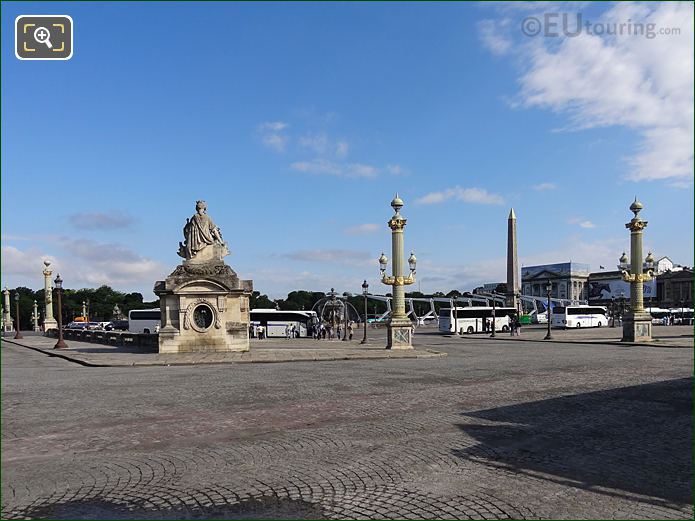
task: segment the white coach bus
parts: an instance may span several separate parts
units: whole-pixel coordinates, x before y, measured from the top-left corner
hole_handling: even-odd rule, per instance
[[[141,333],[150,334],[159,332],[161,321],[161,314],[160,309],[144,309],[142,310],[130,310],[128,317],[128,331],[132,333]]]
[[[576,305],[576,306],[559,307],[559,306],[552,308],[551,317],[551,326],[561,328],[603,327],[608,325],[608,321],[606,308],[601,306]]]
[[[307,337],[309,334],[310,327],[319,322],[316,311],[298,311],[267,309],[255,309],[250,311],[250,321],[253,326],[257,326],[261,325],[266,327],[266,337],[285,337],[286,326],[295,327],[295,337]]]
[[[461,334],[465,333],[488,332],[492,332],[493,314],[493,307],[483,306],[467,306],[469,307],[441,308],[439,311],[439,329],[440,333],[453,333],[457,332]],[[516,309],[507,307],[494,307],[495,315],[495,331],[509,331],[510,327],[510,315],[516,314]]]

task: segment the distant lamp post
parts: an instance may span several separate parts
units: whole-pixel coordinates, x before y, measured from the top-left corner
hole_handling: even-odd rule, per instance
[[[343,328],[343,336],[342,341],[348,341],[348,331],[347,333],[348,325],[348,298],[352,296],[352,294],[348,292],[344,292],[343,295],[344,299],[343,314],[344,323]]]
[[[368,291],[369,285],[365,279],[362,285],[364,300],[364,313],[363,334],[363,338],[360,344],[366,344],[367,340],[368,305],[367,301]]]
[[[412,324],[405,312],[405,295],[404,286],[415,283],[416,264],[417,260],[412,252],[408,260],[410,271],[409,276],[404,276],[403,269],[404,252],[403,235],[406,220],[399,212],[405,203],[397,194],[390,204],[395,213],[387,223],[392,232],[392,276],[387,276],[386,271],[388,260],[383,252],[379,258],[382,283],[392,286],[393,309],[388,324],[387,349],[412,349]]]
[[[84,301],[82,301],[82,310],[81,314],[83,318],[84,317],[87,322],[87,309],[86,302]]]
[[[62,315],[62,285],[63,281],[59,274],[54,281],[57,295],[58,303],[58,311],[57,315],[58,329],[58,340],[54,347],[56,349],[64,349],[68,347],[63,338]]]
[[[546,312],[547,318],[547,333],[544,339],[547,340],[552,340],[551,329],[551,302],[552,282],[548,281],[546,285],[547,303],[547,308]]]
[[[23,339],[23,337],[21,333],[20,320],[19,307],[19,303],[20,297],[18,292],[15,292],[14,301],[15,299],[16,309],[16,333],[14,337],[14,339]]]
[[[40,331],[39,324],[38,325],[39,319],[38,305],[36,300],[34,300],[33,305],[33,315],[32,313],[33,327],[34,331],[36,332]]]
[[[643,220],[638,215],[644,206],[635,198],[634,202],[629,206],[634,215],[630,222],[625,225],[631,232],[631,263],[628,271],[627,257],[625,253],[621,256],[619,266],[623,280],[630,283],[630,298],[631,308],[623,320],[623,341],[634,342],[646,342],[652,340],[651,327],[651,315],[645,311],[644,306],[643,288],[644,282],[650,281],[654,276],[654,259],[650,252],[644,263],[642,262],[643,231],[648,222]]]

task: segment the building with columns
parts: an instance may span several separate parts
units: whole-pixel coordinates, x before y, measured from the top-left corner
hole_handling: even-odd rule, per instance
[[[588,288],[589,264],[571,262],[533,266],[521,266],[521,283],[523,295],[544,297],[547,293],[546,286],[548,282],[552,282],[552,298],[579,300],[588,300]]]

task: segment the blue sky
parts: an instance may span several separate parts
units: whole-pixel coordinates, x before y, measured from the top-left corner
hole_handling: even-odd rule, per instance
[[[106,283],[118,289],[142,291],[149,299],[154,281],[166,277],[180,260],[175,253],[185,219],[194,213],[195,200],[203,198],[233,252],[226,260],[242,278],[253,278],[256,289],[279,298],[294,289],[357,291],[364,278],[379,292],[377,256],[390,250],[389,203],[397,190],[406,203],[406,248],[418,254],[421,291],[466,289],[505,278],[506,218],[511,206],[518,216],[519,256],[524,264],[572,261],[612,267],[628,244],[629,203],[636,194],[645,204],[646,246],[678,263],[693,265],[693,4],[644,4],[296,3],[125,3],[11,3],[2,5],[2,285],[42,287],[41,259],[51,258],[69,287],[91,287]],[[20,61],[14,57],[14,19],[19,14],[69,14],[74,20],[74,57],[66,62]],[[553,13],[578,13],[592,22],[641,21],[680,30],[681,35],[629,36],[525,37],[520,28],[523,19]]]

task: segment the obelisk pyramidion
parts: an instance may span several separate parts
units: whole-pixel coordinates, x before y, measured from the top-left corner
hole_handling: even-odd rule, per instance
[[[517,250],[516,217],[513,207],[508,215],[508,234],[507,257],[507,284],[506,282],[508,305],[518,309],[517,300],[520,291],[519,271],[518,267]]]

